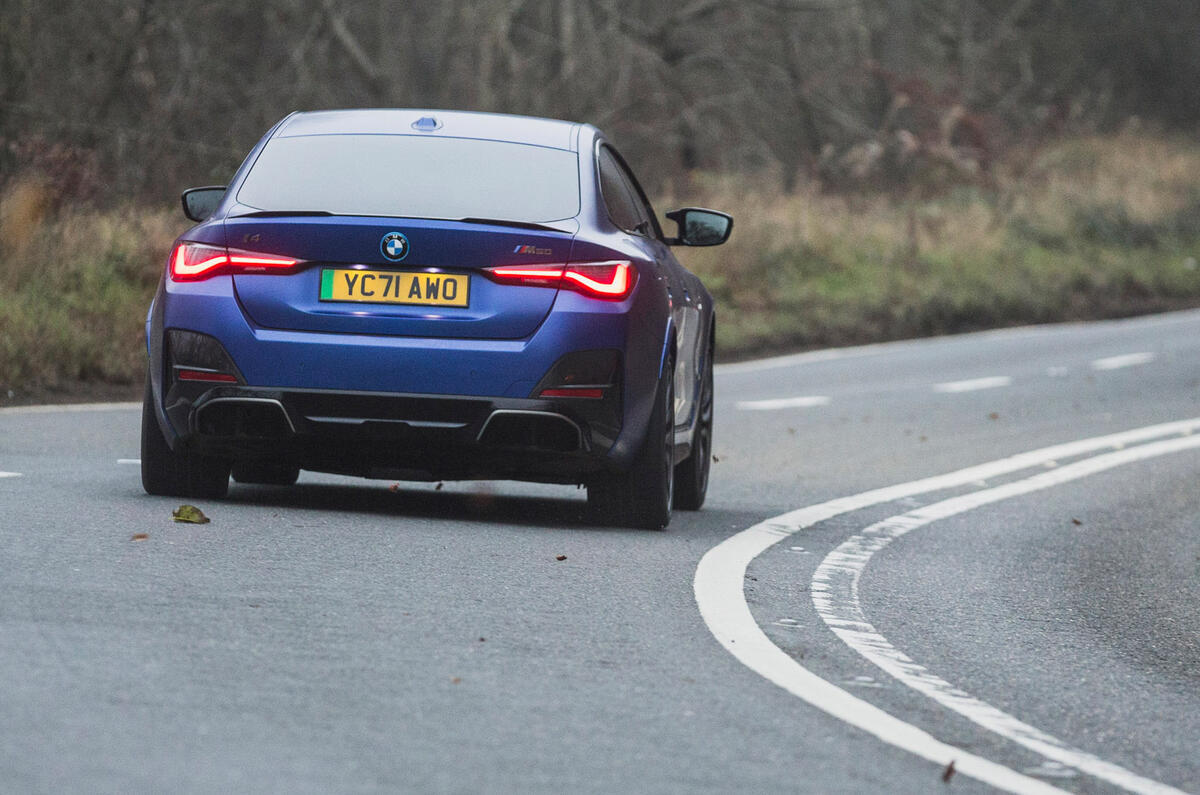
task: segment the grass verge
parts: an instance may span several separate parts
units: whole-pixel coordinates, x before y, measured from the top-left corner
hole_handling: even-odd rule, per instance
[[[1065,140],[1033,151],[1017,151],[995,169],[986,186],[964,186],[930,199],[873,195],[825,195],[814,188],[787,195],[763,190],[762,185],[731,177],[700,178],[693,195],[682,200],[731,211],[736,217],[734,236],[724,247],[683,251],[680,256],[713,290],[719,314],[718,345],[725,359],[786,350],[862,343],[1034,323],[1116,317],[1200,305],[1200,145],[1189,140],[1123,135]]]

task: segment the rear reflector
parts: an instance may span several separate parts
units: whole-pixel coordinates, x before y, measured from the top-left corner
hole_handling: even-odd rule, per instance
[[[180,369],[176,371],[177,378],[182,381],[212,382],[221,383],[237,383],[238,379],[233,375],[225,373],[210,372],[186,369]]]
[[[631,292],[636,281],[637,271],[632,262],[621,260],[613,261],[502,266],[484,269],[484,273],[493,280],[501,283],[570,289],[592,297],[618,300],[627,297]]]
[[[578,388],[557,388],[545,389],[540,392],[539,397],[546,398],[574,398],[603,399],[606,391],[602,388],[580,387]]]

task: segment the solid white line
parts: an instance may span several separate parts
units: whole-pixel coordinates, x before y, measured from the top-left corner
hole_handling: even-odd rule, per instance
[[[946,744],[819,678],[772,643],[753,620],[743,589],[747,567],[760,554],[778,542],[829,518],[875,505],[958,486],[1093,452],[1200,430],[1200,417],[1047,447],[945,474],[874,490],[791,511],[741,531],[708,551],[700,561],[694,579],[694,593],[702,618],[718,642],[744,665],[811,705],[884,741],[942,765],[953,759],[959,772],[1009,791],[1057,791],[1041,782]]]
[[[86,412],[128,410],[141,408],[141,402],[110,402],[101,403],[18,406],[0,408],[0,415],[9,414],[36,414],[70,412]]]
[[[1098,359],[1091,362],[1091,369],[1098,371],[1105,371],[1146,364],[1155,361],[1156,355],[1152,352],[1141,352]]]
[[[760,400],[756,401],[740,401],[735,406],[740,410],[760,411],[823,406],[830,404],[830,398],[826,396],[801,396],[789,398]]]
[[[116,460],[119,465],[140,465],[142,460],[138,459],[133,459],[124,458]]]
[[[997,487],[956,497],[880,521],[848,539],[828,554],[813,575],[811,586],[812,603],[825,623],[851,648],[901,682],[990,731],[1026,747],[1048,758],[1133,792],[1182,795],[1180,790],[1144,777],[1078,749],[961,690],[920,665],[891,644],[867,619],[858,597],[861,576],[873,556],[896,539],[920,527],[995,502],[1045,489],[1124,465],[1167,454],[1200,447],[1200,435],[1160,441],[1097,456]]]
[[[935,384],[932,390],[943,393],[959,393],[1010,386],[1012,382],[1011,376],[994,376],[958,381]]]
[[[22,473],[0,471],[0,478],[15,477],[21,477]]]

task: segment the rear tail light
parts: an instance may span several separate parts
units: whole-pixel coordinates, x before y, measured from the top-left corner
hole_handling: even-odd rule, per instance
[[[563,275],[565,286],[593,296],[607,298],[624,298],[631,292],[636,276],[636,271],[629,261],[610,261],[593,263],[580,263],[568,265]]]
[[[293,268],[300,262],[294,259],[261,253],[235,250],[182,241],[176,247],[170,259],[170,276],[173,281],[199,281],[221,274],[229,273],[282,272]]]
[[[571,289],[591,297],[618,300],[626,298],[632,291],[637,279],[637,271],[632,262],[623,260],[612,261],[503,266],[484,269],[484,273],[493,280],[501,283]]]

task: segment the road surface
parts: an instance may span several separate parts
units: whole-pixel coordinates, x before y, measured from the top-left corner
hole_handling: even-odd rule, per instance
[[[1186,312],[1125,321],[1032,328],[816,353],[718,368],[714,478],[704,511],[678,514],[663,534],[586,525],[582,490],[513,484],[391,484],[305,473],[291,489],[234,485],[227,500],[198,502],[211,524],[172,523],[178,501],[143,494],[137,468],[139,408],[127,405],[0,411],[0,790],[16,792],[636,791],[905,792],[956,791],[1199,792],[1200,783],[1200,312]]]

